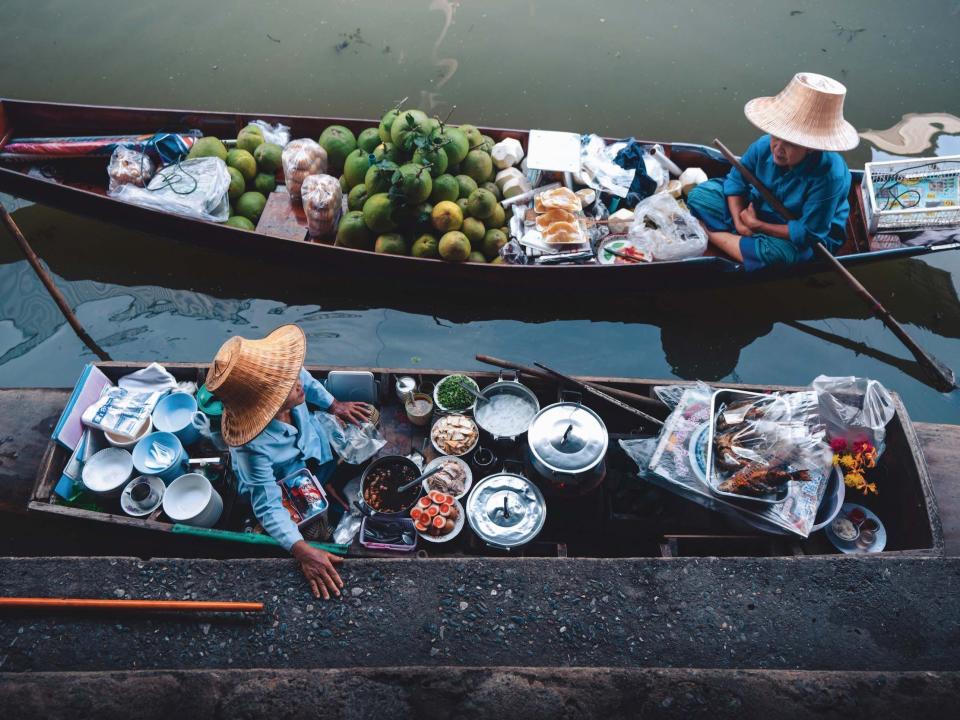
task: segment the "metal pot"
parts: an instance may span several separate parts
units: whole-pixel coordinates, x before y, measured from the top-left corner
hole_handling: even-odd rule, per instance
[[[370,482],[370,475],[376,469],[388,464],[407,464],[413,469],[415,474],[410,478],[411,480],[422,473],[415,462],[404,456],[398,455],[387,455],[379,458],[370,463],[362,473],[359,494],[359,501],[361,505],[377,516],[391,518],[406,517],[423,492],[422,482],[406,492],[404,496],[404,508],[394,512],[381,512],[372,507],[365,499],[365,494]]]
[[[565,399],[541,410],[531,422],[528,432],[528,456],[529,464],[543,482],[547,491],[581,494],[592,490],[602,482],[605,472],[605,456],[608,448],[609,438],[605,424],[596,412],[582,404],[578,395],[572,394],[577,398],[573,401]]]
[[[524,476],[504,471],[484,478],[474,486],[468,498],[465,513],[470,526],[480,539],[492,547],[507,550],[529,543],[539,534],[546,520],[546,502],[539,488]]]
[[[515,446],[523,439],[529,426],[529,422],[521,429],[507,428],[497,422],[497,411],[491,406],[490,401],[498,397],[506,397],[517,398],[519,402],[529,407],[531,420],[540,410],[539,402],[534,392],[518,381],[515,373],[512,379],[504,380],[502,370],[497,381],[486,387],[480,393],[488,402],[477,401],[474,411],[474,418],[480,429],[490,435],[495,443],[503,445]]]

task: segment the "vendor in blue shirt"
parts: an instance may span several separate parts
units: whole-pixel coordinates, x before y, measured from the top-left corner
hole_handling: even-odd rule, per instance
[[[797,219],[788,221],[777,213],[734,167],[724,179],[712,179],[692,190],[688,197],[688,207],[705,227],[710,243],[751,270],[804,262],[813,258],[813,246],[820,241],[833,253],[843,244],[849,211],[850,171],[838,152],[856,147],[860,138],[855,129],[843,119],[842,108],[846,90],[843,85],[827,77],[810,73],[798,73],[781,93],[774,97],[757,98],[747,103],[744,113],[752,123],[767,133],[750,145],[740,160],[784,205]]]
[[[305,336],[299,327],[286,324],[259,341],[235,337],[225,343],[218,352],[207,375],[206,386],[224,405],[220,431],[230,450],[233,467],[238,479],[238,490],[250,500],[254,513],[266,531],[298,560],[315,596],[339,595],[343,583],[334,566],[341,558],[307,544],[282,501],[282,492],[277,481],[311,464],[320,483],[327,483],[336,465],[327,433],[308,407],[308,403],[346,422],[360,423],[368,419],[368,407],[363,403],[339,402],[303,368],[306,346]]]

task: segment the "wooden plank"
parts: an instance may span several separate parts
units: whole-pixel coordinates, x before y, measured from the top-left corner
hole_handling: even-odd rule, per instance
[[[932,492],[935,496],[943,534],[943,550],[945,555],[951,557],[960,556],[960,426],[922,423],[915,423],[914,427],[931,480]]]
[[[307,239],[307,221],[301,205],[292,201],[286,189],[271,193],[256,228],[258,233],[278,238],[303,241]]]

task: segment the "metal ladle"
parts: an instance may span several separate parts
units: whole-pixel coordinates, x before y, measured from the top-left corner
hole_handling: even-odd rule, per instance
[[[481,402],[487,402],[490,400],[484,396],[478,391],[465,381],[461,380],[457,380],[458,385],[469,393],[477,400]]]
[[[440,471],[444,466],[441,464],[411,481],[397,488],[397,494],[402,493],[418,484],[427,478]]]

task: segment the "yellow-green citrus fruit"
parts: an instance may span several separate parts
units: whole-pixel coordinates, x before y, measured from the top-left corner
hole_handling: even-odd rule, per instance
[[[370,196],[365,202],[362,210],[365,222],[368,228],[375,233],[380,234],[390,232],[396,228],[396,223],[392,218],[393,204],[386,193],[378,193]]]
[[[493,169],[492,159],[489,154],[479,149],[474,149],[469,152],[467,156],[461,164],[461,169],[464,174],[470,177],[478,184],[486,181],[489,177]]]
[[[255,225],[245,217],[236,215],[234,215],[229,217],[225,224],[225,225],[245,230],[251,231],[255,230]]]
[[[204,157],[217,157],[225,161],[227,157],[227,149],[219,139],[215,137],[200,137],[192,146],[188,154],[188,159],[192,159]]]
[[[435,205],[431,214],[431,220],[433,227],[442,233],[458,229],[463,225],[464,217],[461,209],[456,203],[448,201],[441,201]]]
[[[405,255],[409,254],[406,242],[403,236],[397,233],[386,233],[378,236],[375,243],[375,252],[385,254]]]
[[[434,179],[430,200],[435,203],[445,200],[450,201],[454,201],[458,199],[459,195],[459,184],[454,176],[448,174],[444,174]]]
[[[246,218],[256,225],[262,213],[267,201],[264,195],[255,191],[250,191],[242,194],[236,201],[236,214]]]
[[[274,173],[281,167],[282,161],[282,149],[278,144],[264,142],[257,147],[253,153],[259,171],[265,173]]]
[[[364,184],[360,184],[353,187],[348,194],[348,209],[354,211],[362,211],[363,205],[369,197]]]
[[[363,212],[357,211],[350,211],[343,216],[338,227],[335,244],[342,247],[368,250],[373,249],[374,237],[366,225]]]
[[[272,173],[262,173],[257,174],[254,180],[253,186],[256,191],[268,197],[276,188],[276,176]]]
[[[486,232],[486,228],[481,220],[471,217],[465,218],[460,229],[468,238],[472,245],[479,246],[483,239]]]
[[[364,183],[366,173],[370,166],[369,153],[360,148],[357,148],[347,156],[344,166],[344,175],[350,188],[352,188],[360,184]]]
[[[478,189],[478,184],[473,178],[465,174],[455,176],[459,187],[458,198],[468,198],[470,194]]]
[[[434,235],[428,234],[422,234],[414,242],[411,248],[411,255],[420,258],[439,258],[439,241]]]
[[[472,251],[468,257],[467,262],[478,263],[486,263],[486,259],[483,253],[476,251]]]
[[[500,250],[508,241],[508,237],[499,229],[491,229],[486,232],[482,242],[483,253],[489,261],[498,256]]]
[[[357,145],[367,153],[372,153],[377,146],[382,142],[378,129],[370,127],[363,130],[357,138]]]
[[[441,238],[438,246],[440,257],[444,260],[451,262],[463,262],[470,256],[471,250],[470,240],[461,232],[455,231],[451,231],[444,234]]]
[[[245,192],[246,188],[246,180],[240,171],[232,167],[228,167],[227,169],[230,176],[230,183],[228,193],[230,200],[235,200]]]
[[[495,208],[498,204],[497,200],[489,191],[482,189],[478,189],[472,193],[468,198],[468,208],[471,216],[478,219],[485,220],[493,214]]]
[[[340,125],[331,125],[324,129],[318,141],[327,153],[330,167],[334,172],[340,171],[348,155],[356,149],[357,145],[356,139],[349,129]]]
[[[247,182],[252,181],[255,177],[257,173],[257,165],[256,161],[251,153],[245,150],[237,149],[233,149],[228,152],[226,160],[227,167],[232,167],[240,171]]]

